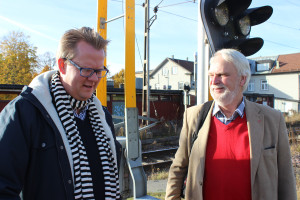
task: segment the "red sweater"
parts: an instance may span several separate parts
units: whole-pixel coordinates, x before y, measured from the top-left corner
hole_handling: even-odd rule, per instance
[[[232,122],[226,125],[219,121],[216,117],[212,117],[206,151],[205,170],[203,192],[204,200],[251,200],[251,183],[250,160],[250,151],[246,115],[242,118],[239,116]]]

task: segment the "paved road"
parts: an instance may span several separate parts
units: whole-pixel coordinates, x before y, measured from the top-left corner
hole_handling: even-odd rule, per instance
[[[155,193],[158,192],[165,192],[167,183],[167,179],[165,180],[151,180],[147,181],[147,192]]]

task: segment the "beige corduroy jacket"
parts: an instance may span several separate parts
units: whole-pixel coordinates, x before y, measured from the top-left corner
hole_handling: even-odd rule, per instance
[[[297,200],[294,174],[292,164],[286,125],[282,114],[278,111],[267,106],[258,104],[245,100],[245,107],[250,144],[251,174],[251,184],[252,200]],[[198,137],[195,141],[191,152],[190,142],[192,134],[195,132],[197,121],[202,105],[192,107],[187,109],[184,115],[182,131],[180,136],[179,147],[174,160],[171,166],[169,174],[166,192],[166,199],[180,199],[181,186],[185,175],[188,169],[185,198],[188,200],[203,200],[202,190],[204,174],[206,149],[207,140],[211,121],[211,116],[213,104],[206,118],[202,127],[198,133]]]

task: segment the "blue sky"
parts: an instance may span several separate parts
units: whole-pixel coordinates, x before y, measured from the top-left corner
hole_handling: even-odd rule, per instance
[[[0,38],[12,31],[21,31],[30,37],[30,42],[38,48],[38,55],[48,52],[55,54],[59,39],[64,32],[71,28],[79,28],[83,26],[88,26],[96,29],[97,21],[97,0],[74,1],[68,0],[0,0]],[[150,16],[154,16],[153,9],[159,3],[159,9],[157,13],[157,18],[152,25],[150,31],[150,69],[154,69],[158,65],[167,57],[173,56],[178,59],[185,59],[194,60],[194,54],[197,50],[197,28],[198,0],[194,3],[188,0],[150,0]],[[263,24],[252,27],[251,37],[262,37],[265,41],[264,45],[260,51],[251,57],[270,56],[300,52],[300,39],[299,35],[300,31],[300,0],[252,0],[251,7],[255,7],[267,5],[271,5],[274,9],[273,14],[269,20]],[[108,47],[107,63],[112,75],[124,68],[124,23],[123,19],[119,19],[108,24],[108,32],[107,37],[111,41]],[[141,71],[142,67],[144,36],[143,38],[144,26],[144,8],[141,6],[144,0],[136,0],[136,22],[135,26],[136,30],[136,71]],[[108,19],[122,15],[124,12],[124,5],[121,0],[108,0]]]

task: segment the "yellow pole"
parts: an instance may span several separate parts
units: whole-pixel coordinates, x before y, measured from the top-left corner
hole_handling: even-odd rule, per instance
[[[136,107],[136,96],[135,75],[135,1],[133,0],[126,0],[125,19],[125,107],[128,108],[132,108]]]
[[[105,22],[107,19],[107,0],[98,0],[98,5],[97,32],[105,39],[107,39],[107,25],[106,23],[102,25],[101,22]],[[107,86],[106,77],[105,77],[101,79],[99,84],[96,90],[96,95],[97,97],[101,102],[103,106],[107,106]],[[106,60],[105,58],[104,64],[106,67]]]

